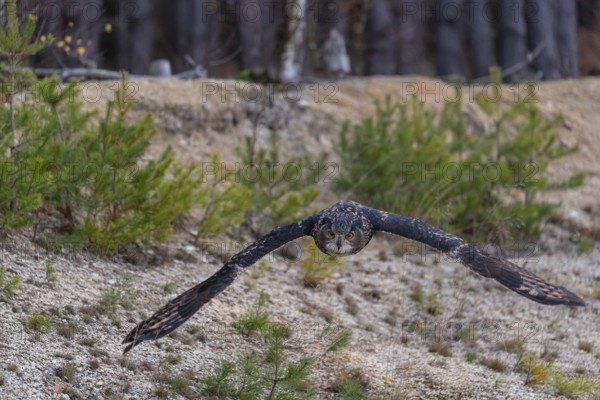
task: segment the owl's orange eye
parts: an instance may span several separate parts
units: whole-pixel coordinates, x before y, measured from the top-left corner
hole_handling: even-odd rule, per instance
[[[335,235],[334,235],[333,231],[329,230],[328,229],[327,236],[330,238],[334,238]]]
[[[352,232],[347,233],[345,236],[347,239],[352,239],[354,237],[354,233]]]

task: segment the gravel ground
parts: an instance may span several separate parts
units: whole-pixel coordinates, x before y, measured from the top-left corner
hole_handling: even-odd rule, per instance
[[[570,378],[583,376],[600,386],[599,300],[593,298],[593,289],[600,286],[599,247],[586,254],[578,252],[579,233],[598,226],[600,179],[595,162],[600,146],[595,130],[599,125],[600,79],[541,85],[539,93],[540,108],[549,114],[566,116],[560,140],[582,144],[582,152],[565,160],[552,172],[557,178],[582,168],[591,174],[585,186],[570,193],[550,193],[549,198],[562,201],[561,218],[571,230],[550,225],[533,252],[512,260],[545,278],[567,287],[584,298],[589,305],[578,309],[539,305],[504,289],[427,248],[399,256],[403,241],[380,234],[362,253],[346,259],[343,271],[334,274],[318,289],[305,288],[299,264],[277,255],[268,257],[268,262],[241,275],[233,286],[206,306],[173,336],[139,346],[123,358],[121,341],[135,324],[180,292],[211,275],[221,264],[217,257],[192,245],[190,237],[180,233],[161,249],[147,250],[146,255],[159,261],[134,266],[119,259],[102,259],[88,254],[50,253],[31,243],[29,232],[7,234],[2,241],[0,262],[23,279],[23,285],[13,299],[0,301],[0,394],[9,399],[148,399],[157,398],[163,385],[159,374],[188,374],[191,392],[196,394],[199,381],[224,359],[235,361],[239,355],[261,347],[259,342],[238,335],[231,324],[256,302],[261,290],[270,295],[266,307],[273,319],[290,327],[292,335],[285,344],[292,359],[310,355],[318,359],[310,379],[323,399],[336,399],[330,388],[338,378],[360,370],[370,395],[389,395],[400,389],[409,398],[436,399],[561,399],[552,384],[525,386],[526,374],[513,371],[518,356],[504,347],[512,340],[522,341],[525,350],[539,356],[553,354],[553,368]],[[159,130],[153,146],[154,155],[167,144],[174,147],[179,159],[199,161],[215,150],[222,152],[224,160],[233,160],[233,150],[251,128],[255,103],[200,99],[201,82],[153,81],[138,81],[136,112],[154,112]],[[331,151],[342,119],[356,119],[372,110],[371,101],[410,79],[428,84],[440,84],[420,78],[375,78],[341,82],[336,92],[336,103],[314,102],[291,105],[279,101],[274,109],[271,123],[283,139],[283,153]],[[98,308],[100,298],[125,272],[133,274],[135,306],[129,310],[119,307],[111,316]],[[353,330],[351,346],[322,355],[328,342],[319,335],[327,325]],[[438,314],[430,315],[423,304],[410,297],[418,285],[426,295],[436,292],[441,303]],[[52,318],[50,330],[41,333],[27,327],[27,318],[35,311]],[[483,358],[502,360],[508,368],[502,373],[480,364]],[[48,258],[54,258],[58,281],[50,284],[45,276]],[[447,341],[450,357],[429,351],[433,341]],[[471,340],[456,339],[457,328],[470,327]],[[324,186],[320,204],[326,206],[336,201]],[[219,248],[233,249],[231,240],[218,241]],[[176,283],[175,293],[165,293],[166,282]],[[598,389],[580,398],[599,398]],[[465,361],[468,353],[476,354],[474,362]],[[262,140],[268,132],[260,130]]]
[[[167,265],[142,268],[85,255],[80,256],[50,255],[28,243],[25,237],[10,237],[2,252],[3,264],[23,277],[25,283],[14,299],[1,304],[0,315],[2,325],[0,373],[3,378],[1,389],[11,399],[45,399],[61,388],[85,398],[108,398],[115,392],[128,399],[154,398],[157,389],[156,374],[169,356],[175,355],[179,361],[169,370],[174,374],[189,368],[197,379],[206,376],[220,359],[236,360],[236,356],[252,349],[255,343],[237,334],[231,326],[237,317],[253,305],[262,290],[269,294],[267,308],[273,319],[290,327],[293,333],[287,345],[292,356],[311,356],[320,358],[312,375],[323,399],[330,394],[327,389],[340,374],[360,368],[369,381],[369,393],[389,393],[401,389],[415,398],[524,399],[557,398],[551,385],[524,386],[525,374],[510,371],[517,361],[517,355],[502,349],[502,343],[516,339],[522,341],[526,350],[540,355],[545,351],[557,352],[554,367],[569,376],[584,375],[596,381],[598,376],[598,361],[594,354],[600,349],[598,303],[589,296],[589,283],[598,280],[598,250],[582,256],[574,250],[540,255],[537,263],[529,262],[528,267],[548,279],[565,285],[586,298],[588,306],[581,309],[542,306],[508,292],[433,253],[396,257],[392,255],[395,241],[380,237],[360,254],[348,258],[343,272],[335,274],[318,290],[304,287],[297,263],[270,256],[268,267],[247,272],[224,294],[215,299],[181,329],[182,335],[140,345],[123,359],[121,340],[135,323],[172,297],[164,292],[165,282],[176,282],[180,291],[207,277],[217,268],[217,261],[189,245],[170,244],[170,252],[184,251],[201,262],[172,261]],[[115,284],[115,278],[126,270],[135,276],[136,306],[131,310],[118,309],[113,316],[102,314],[86,319],[89,307],[98,304],[103,291]],[[353,340],[348,348],[320,357],[324,344],[318,334],[327,324],[353,330]],[[409,296],[417,283],[425,293],[438,292],[444,308],[439,315],[431,315]],[[53,318],[50,332],[40,333],[26,327],[27,316],[36,311]],[[475,353],[478,358],[499,358],[509,366],[507,372],[496,372],[476,362],[470,363],[465,360],[466,353]],[[47,284],[45,260],[50,256],[55,257],[58,280],[54,285]],[[430,343],[437,339],[448,341],[451,354],[448,358],[429,351]],[[60,375],[59,368],[69,363],[77,367],[73,378],[68,383]],[[455,339],[457,325],[470,327],[471,341]],[[75,329],[72,337],[63,337],[59,326],[72,322]],[[592,342],[592,353],[578,349],[581,341]],[[189,341],[190,331],[202,339]],[[353,312],[348,307],[349,301],[356,305]]]

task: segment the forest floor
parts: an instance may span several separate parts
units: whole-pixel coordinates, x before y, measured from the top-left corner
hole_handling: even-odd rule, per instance
[[[11,233],[1,240],[0,263],[23,278],[23,285],[14,298],[0,302],[0,393],[3,399],[150,399],[162,396],[198,398],[198,384],[223,360],[236,361],[240,355],[265,348],[260,341],[239,335],[232,324],[256,303],[261,291],[270,295],[265,306],[272,319],[291,327],[285,350],[291,360],[306,356],[317,359],[309,381],[317,388],[319,400],[341,398],[332,389],[341,378],[359,375],[367,396],[401,394],[406,398],[439,399],[543,399],[564,398],[551,382],[539,385],[525,384],[527,374],[515,368],[519,360],[515,341],[525,350],[552,362],[552,370],[569,380],[584,376],[596,386],[571,398],[600,398],[600,303],[592,291],[600,286],[600,247],[596,241],[591,252],[580,252],[581,233],[600,232],[600,170],[596,161],[600,150],[600,78],[544,83],[538,86],[537,102],[545,117],[563,116],[559,140],[568,145],[579,144],[580,151],[556,162],[548,174],[558,180],[582,169],[589,173],[585,185],[575,190],[546,193],[546,199],[561,202],[556,225],[548,225],[533,254],[512,260],[549,280],[571,289],[586,300],[586,308],[545,307],[508,291],[427,248],[416,254],[397,255],[398,239],[379,234],[363,252],[345,259],[345,267],[316,289],[305,287],[298,263],[273,255],[268,262],[241,275],[228,290],[213,300],[170,337],[142,344],[123,357],[121,340],[139,322],[177,294],[210,276],[221,266],[220,257],[202,250],[188,233],[180,232],[161,248],[144,250],[140,264],[64,252],[50,253],[31,242],[29,232]],[[182,162],[208,163],[216,151],[229,168],[236,168],[235,148],[243,145],[262,106],[254,100],[256,86],[234,81],[191,81],[145,80],[130,82],[135,115],[153,112],[157,129],[150,157],[171,145]],[[273,106],[261,113],[256,138],[265,146],[271,130],[279,134],[283,156],[328,152],[332,165],[337,165],[335,147],[343,121],[356,122],[374,111],[374,100],[383,100],[386,94],[405,100],[414,89],[427,104],[438,108],[447,89],[443,82],[417,77],[347,79],[336,84],[312,84],[286,96],[278,94]],[[136,299],[132,309],[118,308],[111,316],[98,310],[99,299],[127,272],[134,277],[133,287],[124,290]],[[327,337],[321,333],[328,326],[353,331],[351,346],[326,354]],[[468,99],[463,109],[474,132],[490,122]],[[52,317],[50,329],[36,332],[27,326],[28,316],[35,312]],[[440,303],[434,316],[412,294],[420,286],[425,297],[437,293]],[[317,205],[327,207],[337,200],[324,179]],[[186,378],[187,397],[173,394],[173,377]],[[222,238],[211,243],[229,254],[235,246],[230,239]],[[102,107],[114,83],[101,83],[103,98],[89,107]],[[50,284],[46,276],[47,262],[54,262],[58,280]],[[504,102],[519,93],[520,88],[503,86]],[[502,372],[483,365],[487,359],[506,366]],[[446,351],[434,351],[437,342],[446,342]],[[468,339],[455,337],[467,327]],[[167,282],[176,288],[170,294],[164,289]]]

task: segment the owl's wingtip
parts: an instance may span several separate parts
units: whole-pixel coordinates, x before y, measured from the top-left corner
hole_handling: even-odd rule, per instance
[[[130,344],[124,349],[122,354],[124,355],[130,351],[133,347],[136,347],[134,346],[138,344],[136,343],[132,343]]]
[[[558,286],[561,292],[561,297],[547,296],[541,302],[545,304],[552,305],[564,305],[572,307],[583,307],[587,305],[584,300],[569,290],[562,286]]]
[[[572,306],[583,307],[587,306],[586,305],[585,301],[578,296],[572,293],[566,304]]]
[[[133,348],[143,341],[138,334],[139,333],[140,325],[137,325],[136,327],[131,330],[121,343],[122,344],[128,344],[128,346],[123,350],[123,354],[125,354],[131,350]]]
[[[585,301],[580,297],[568,289],[563,286],[558,286],[558,287],[562,293],[560,300],[555,304],[560,304],[577,307],[582,307],[586,306]]]

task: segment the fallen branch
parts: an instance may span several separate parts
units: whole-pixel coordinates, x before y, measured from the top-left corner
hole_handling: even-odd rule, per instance
[[[121,72],[116,71],[92,68],[64,68],[60,69],[44,68],[32,68],[33,73],[39,76],[57,75],[61,82],[70,80],[77,78],[84,80],[117,80],[121,79]],[[166,77],[166,78],[183,79],[188,79],[203,78],[207,76],[206,70],[201,66],[196,66],[189,70]],[[129,74],[128,78],[132,80],[156,77],[152,75]]]
[[[546,46],[545,42],[541,42],[535,49],[527,54],[524,60],[503,70],[501,75],[503,80],[507,77],[527,67],[539,56]],[[489,75],[478,78],[473,81],[475,83],[479,83],[488,82],[490,78]]]

